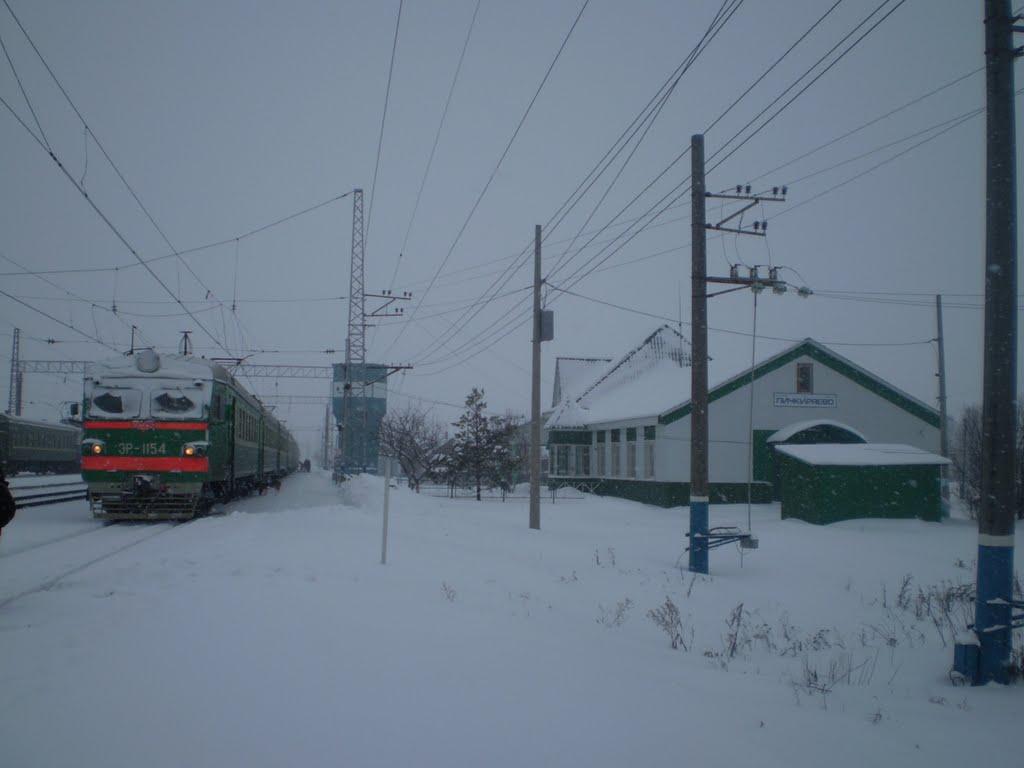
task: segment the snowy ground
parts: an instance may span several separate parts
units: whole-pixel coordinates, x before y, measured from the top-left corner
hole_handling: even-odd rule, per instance
[[[1011,741],[1024,713],[1022,688],[955,689],[947,679],[953,653],[932,590],[971,581],[976,533],[968,522],[859,521],[821,527],[779,519],[777,507],[754,508],[754,526],[762,547],[743,561],[732,547],[711,552],[712,578],[696,579],[678,569],[687,512],[600,498],[544,504],[542,532],[528,531],[525,502],[446,500],[393,490],[389,564],[379,565],[382,480],[359,478],[339,492],[320,474],[289,477],[280,493],[232,503],[225,514],[184,525],[95,526],[82,503],[21,513],[0,539],[0,757],[4,766],[522,766],[906,766],[1019,765],[1019,747]],[[680,609],[684,648],[672,650],[668,636],[646,615],[668,599]],[[746,522],[745,507],[713,507],[714,524]]]

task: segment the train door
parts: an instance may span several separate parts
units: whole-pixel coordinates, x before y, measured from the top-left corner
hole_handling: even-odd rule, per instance
[[[236,446],[237,442],[236,423],[236,410],[234,397],[228,397],[226,406],[228,445],[228,456],[227,460],[228,472],[228,486],[232,495],[235,491],[236,467]]]

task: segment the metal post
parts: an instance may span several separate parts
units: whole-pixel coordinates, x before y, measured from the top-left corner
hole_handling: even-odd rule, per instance
[[[692,337],[691,396],[690,517],[689,571],[706,574],[708,570],[708,525],[709,509],[708,464],[708,415],[706,279],[706,207],[704,167],[704,135],[697,134],[691,138],[691,239],[692,245],[691,304]]]
[[[387,546],[389,511],[389,494],[391,474],[391,456],[385,456],[385,483],[383,512],[382,535],[381,562],[382,565],[386,564]]]
[[[14,327],[12,337],[12,346],[10,368],[8,413],[15,416],[20,416],[22,411],[22,372],[20,364],[20,329]]]
[[[1013,18],[1010,0],[985,0],[986,101],[987,105],[986,241],[982,475],[977,578],[976,631],[980,641],[978,683],[1008,682],[1008,669],[1012,648],[1011,613],[1014,543],[1017,314],[1016,218]]]
[[[541,330],[540,326],[541,308],[541,225],[535,225],[535,236],[533,306],[532,371],[530,468],[529,528],[536,530],[540,530],[540,492],[541,410]]]
[[[943,317],[941,295],[936,295],[938,367],[938,379],[939,393],[938,397],[940,414],[940,452],[943,457],[949,458],[946,383],[946,374],[944,350]],[[948,506],[950,496],[949,487],[948,467],[944,465],[941,469],[941,497]]]

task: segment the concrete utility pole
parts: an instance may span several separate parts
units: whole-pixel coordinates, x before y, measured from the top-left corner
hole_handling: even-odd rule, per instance
[[[938,397],[940,414],[940,452],[943,457],[949,458],[947,405],[946,388],[946,374],[944,349],[943,319],[941,293],[936,298],[936,307],[938,363],[938,372],[937,372],[939,391]],[[949,503],[948,468],[944,465],[941,469],[942,484],[941,489],[942,498]]]
[[[705,574],[708,572],[708,517],[709,495],[708,464],[708,413],[706,245],[706,199],[704,161],[704,136],[698,134],[691,137],[691,263],[691,320],[692,324],[691,405],[690,421],[691,425],[689,559],[689,571]]]
[[[21,368],[20,351],[20,329],[14,327],[12,337],[12,346],[10,368],[8,413],[15,416],[20,416],[22,412],[22,395],[23,373]]]
[[[541,224],[535,227],[533,306],[531,421],[529,528],[536,530],[540,530],[540,505],[541,397],[541,337]]]
[[[1017,293],[1014,82],[1014,22],[1010,0],[984,0],[987,126],[984,368],[982,423],[982,482],[979,528],[975,630],[980,643],[977,674],[972,676],[976,684],[991,682],[1007,683],[1012,649],[1016,407]]]
[[[746,227],[742,225],[742,214],[765,202],[785,202],[786,187],[774,187],[764,193],[752,192],[750,185],[736,187],[734,193],[708,193],[706,189],[703,135],[694,135],[691,140],[691,222],[692,284],[691,315],[692,322],[691,409],[691,442],[689,570],[699,573],[708,573],[708,549],[735,542],[743,548],[757,548],[757,541],[750,532],[749,507],[752,484],[752,431],[748,464],[748,531],[709,532],[709,454],[707,346],[707,300],[713,296],[750,288],[755,294],[755,339],[756,335],[756,294],[767,288],[778,294],[787,292],[788,284],[778,278],[778,268],[769,266],[769,277],[761,277],[756,265],[750,268],[748,276],[741,276],[734,264],[728,277],[708,277],[706,261],[706,229],[765,238],[768,222],[759,220]],[[706,222],[706,201],[710,197],[743,203],[739,208],[714,225]],[[709,282],[734,286],[710,295],[706,291]],[[796,292],[805,298],[811,291],[804,286]],[[739,223],[732,226],[724,225],[739,217]],[[752,355],[751,396],[753,392],[753,359]],[[751,399],[751,421],[753,408]]]

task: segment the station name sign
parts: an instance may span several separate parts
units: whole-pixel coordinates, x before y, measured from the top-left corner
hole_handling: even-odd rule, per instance
[[[838,408],[838,396],[833,394],[787,393],[774,393],[774,407],[783,407],[822,408]]]

